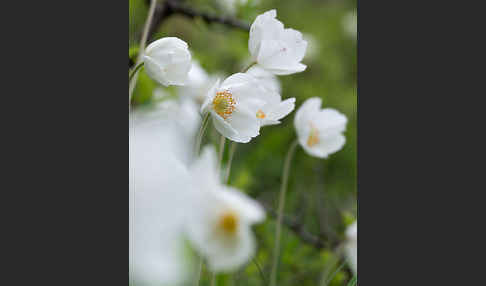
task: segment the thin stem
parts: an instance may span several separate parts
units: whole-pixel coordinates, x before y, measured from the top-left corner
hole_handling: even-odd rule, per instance
[[[129,76],[129,83],[137,72],[137,71],[144,66],[144,62],[142,62],[138,64],[132,71]]]
[[[256,62],[253,62],[251,63],[245,68],[240,72],[244,73],[247,72],[252,66],[256,64]]]
[[[220,169],[222,167],[223,163],[223,158],[225,145],[226,139],[222,134],[221,136],[219,146],[218,160],[219,164],[218,169]]]
[[[270,280],[270,286],[276,286],[276,278],[278,261],[279,259],[280,245],[281,227],[282,223],[283,213],[285,202],[285,197],[287,188],[287,184],[290,166],[291,161],[296,148],[299,142],[296,139],[291,145],[288,151],[285,161],[283,171],[283,176],[282,183],[280,191],[278,209],[277,220],[277,224],[274,249],[273,256],[273,261]]]
[[[196,276],[194,285],[197,286],[199,286],[200,279],[202,271],[203,264],[203,260],[202,257],[199,257],[199,268],[197,272],[197,276]]]
[[[212,273],[210,285],[213,286],[217,285],[216,284],[216,274],[214,273]]]
[[[203,119],[196,139],[194,153],[197,157],[199,154],[200,149],[202,140],[209,121],[210,113],[209,115],[209,112],[205,114]]]
[[[139,51],[136,65],[141,64],[143,56],[148,36],[149,29],[151,25],[153,18],[157,2],[157,0],[151,0],[150,7],[148,13],[147,19],[145,23],[143,32],[139,47]],[[138,77],[136,72],[135,75],[131,81],[129,83],[129,108],[130,110],[131,99]]]
[[[229,177],[232,163],[233,157],[237,147],[237,143],[236,142],[232,142],[229,155],[228,162],[225,174],[224,181],[227,185],[229,182]]]
[[[263,271],[260,266],[255,257],[253,257],[252,261],[256,266],[259,271],[261,277],[264,284],[266,284],[266,281]]]

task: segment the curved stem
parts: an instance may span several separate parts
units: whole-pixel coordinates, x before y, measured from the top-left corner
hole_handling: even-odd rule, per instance
[[[194,152],[195,156],[198,156],[199,154],[200,149],[202,140],[209,121],[210,113],[209,115],[209,112],[205,114],[203,119],[196,139]]]
[[[147,18],[142,35],[142,36],[139,47],[139,54],[137,60],[137,65],[141,63],[142,61],[143,56],[148,36],[149,29],[151,25],[155,11],[157,0],[151,0]],[[131,81],[129,83],[129,110],[130,108],[132,95],[138,78],[135,72],[135,75]]]
[[[223,158],[225,145],[226,139],[223,135],[221,135],[219,147],[218,160],[219,163],[218,170],[223,166]]]
[[[256,64],[256,62],[253,62],[251,63],[245,68],[240,72],[244,73],[247,72],[252,66]]]
[[[229,182],[229,177],[232,163],[233,157],[237,147],[237,143],[236,142],[232,142],[229,155],[228,162],[225,174],[224,181],[227,185]]]
[[[278,207],[277,222],[275,241],[273,256],[273,261],[270,280],[270,286],[276,286],[276,279],[277,267],[279,258],[280,246],[280,241],[281,229],[285,199],[286,192],[290,165],[293,155],[298,144],[298,140],[294,140],[290,147],[285,160],[283,171],[283,176],[282,183],[280,191]]]
[[[129,82],[130,82],[139,69],[143,67],[144,66],[144,62],[142,62],[138,64],[132,71],[129,76]]]

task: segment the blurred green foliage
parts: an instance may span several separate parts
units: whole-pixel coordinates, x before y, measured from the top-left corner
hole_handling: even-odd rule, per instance
[[[356,38],[347,33],[343,23],[347,15],[356,10],[356,0],[266,0],[256,1],[252,0],[239,7],[235,17],[251,23],[257,15],[273,8],[277,9],[277,17],[284,24],[314,37],[314,55],[305,58],[304,63],[308,66],[305,72],[280,77],[283,98],[296,97],[296,109],[308,98],[317,96],[323,98],[323,107],[332,107],[344,113],[349,119],[346,134],[347,142],[344,148],[327,159],[320,159],[309,156],[301,148],[297,149],[291,168],[285,213],[300,220],[306,230],[337,246],[342,241],[345,229],[356,217],[357,207],[357,53]],[[294,110],[280,125],[264,127],[259,136],[247,144],[239,144],[233,162],[230,183],[245,191],[251,196],[276,209],[283,163],[287,150],[296,136],[293,125]],[[168,36],[176,36],[187,42],[193,56],[208,73],[228,75],[239,71],[249,62],[248,32],[218,24],[208,24],[199,19],[191,19],[178,15],[172,15],[163,21],[149,41]],[[316,250],[313,246],[305,243],[293,232],[284,226],[282,236],[282,248],[278,279],[278,286],[294,285],[309,286],[320,285],[323,272],[333,273],[338,265],[329,262],[336,256],[333,249]],[[268,282],[271,264],[275,227],[274,219],[269,216],[265,223],[255,227],[258,244],[256,259],[261,267]],[[129,0],[129,56],[134,57],[148,9],[147,0]],[[255,263],[249,262],[247,266],[230,277],[222,276],[216,285],[265,285]],[[159,86],[141,71],[134,95],[134,105],[151,104],[152,90]],[[213,0],[183,1],[198,11],[222,15],[227,15],[219,1]],[[348,266],[335,273],[329,285],[347,285],[352,278]],[[206,140],[217,145],[220,140],[215,129],[209,129]],[[209,274],[204,271],[201,285],[209,285]]]

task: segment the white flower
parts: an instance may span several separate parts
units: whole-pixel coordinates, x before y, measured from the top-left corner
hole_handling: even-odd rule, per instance
[[[354,222],[346,231],[345,253],[351,268],[355,275],[357,275],[357,254],[358,256],[357,249],[357,222]]]
[[[270,10],[261,15],[257,16],[250,29],[249,44],[249,50],[253,60],[261,66],[271,72],[278,75],[286,75],[304,71],[306,69],[306,65],[300,63],[304,57],[306,51],[307,43],[303,38],[301,32],[289,28],[285,29],[283,23],[276,19],[276,10]]]
[[[200,65],[197,61],[193,61],[192,66],[189,72],[188,76],[188,80],[186,85],[178,87],[178,92],[181,98],[189,98],[196,101],[200,106],[204,101],[207,93],[216,80],[209,76],[206,72]]]
[[[357,39],[357,15],[356,11],[351,11],[345,15],[342,21],[343,28],[348,35],[355,40]]]
[[[250,226],[265,219],[265,214],[261,206],[255,201],[249,198],[238,190],[221,184],[219,178],[219,174],[217,170],[217,163],[216,154],[213,148],[207,147],[203,151],[201,156],[192,167],[190,171],[195,183],[194,202],[191,213],[187,218],[186,227],[188,238],[194,247],[207,261],[210,269],[215,272],[225,272],[235,270],[247,262],[255,254],[255,240]]]
[[[175,37],[166,37],[151,43],[146,49],[143,59],[146,73],[153,79],[165,86],[174,85],[184,85],[187,80],[189,71],[191,67],[191,57],[187,43]]]
[[[347,120],[346,116],[335,110],[330,108],[320,110],[321,104],[321,98],[314,97],[309,99],[304,102],[297,112],[295,118],[294,123],[298,137],[299,143],[308,154],[321,158],[325,158],[329,155],[338,151],[345,145],[345,138],[342,134],[346,128]]]
[[[187,168],[178,156],[183,151],[189,154],[193,146],[186,146],[188,138],[181,136],[177,129],[173,127],[172,122],[150,112],[140,111],[137,115],[131,114],[129,130],[129,266],[130,285],[159,286],[165,285],[175,286],[184,285],[185,279],[192,276],[184,251],[183,236],[185,216],[188,211],[188,202],[193,196],[188,192],[192,189],[188,183],[190,178]]]
[[[259,135],[260,124],[256,114],[261,107],[266,103],[258,97],[270,92],[260,86],[256,80],[252,76],[242,73],[237,73],[229,77],[220,84],[219,81],[209,90],[207,97],[201,108],[202,113],[211,112],[214,126],[222,135],[231,140],[236,142],[245,143],[249,142],[252,138]]]

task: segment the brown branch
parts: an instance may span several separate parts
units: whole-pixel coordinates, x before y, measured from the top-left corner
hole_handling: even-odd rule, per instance
[[[209,24],[213,23],[217,23],[228,26],[228,27],[240,29],[244,31],[249,31],[250,27],[248,23],[234,18],[228,17],[219,16],[199,11],[192,8],[186,5],[174,0],[168,0],[157,4],[154,14],[153,19],[149,28],[148,34],[150,38],[153,36],[157,29],[166,19],[172,15],[178,14],[192,19],[196,18],[200,18],[204,21]],[[132,63],[129,58],[129,67],[132,67]]]
[[[337,246],[337,243],[332,241],[326,240],[319,236],[317,236],[309,232],[305,229],[303,224],[295,218],[285,215],[284,214],[282,222],[285,226],[294,232],[299,238],[302,241],[313,246],[314,247],[319,250],[325,248],[333,248]],[[276,218],[277,214],[275,210],[266,204],[261,202],[264,207],[266,211],[271,217]]]

